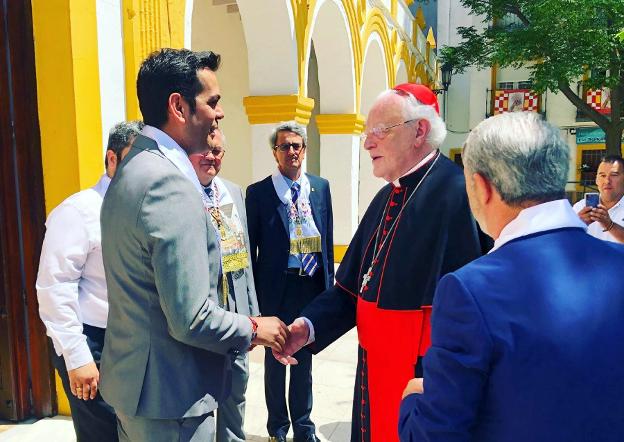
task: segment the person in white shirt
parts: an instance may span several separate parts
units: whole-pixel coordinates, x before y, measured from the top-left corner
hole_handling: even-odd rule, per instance
[[[583,222],[588,225],[588,233],[597,238],[613,242],[624,243],[624,159],[617,155],[611,155],[602,159],[599,165],[596,176],[596,184],[599,188],[600,202],[597,207],[586,207],[585,199],[580,200],[573,207]]]
[[[105,172],[95,186],[70,196],[51,212],[46,222],[47,229],[42,249],[36,286],[38,296],[40,316],[54,347],[53,361],[68,395],[77,441],[117,441],[116,417],[114,411],[98,394],[99,372],[99,361],[103,347],[108,311],[107,290],[101,249],[100,210],[104,196],[119,164],[128,152],[135,137],[143,127],[143,122],[134,121],[118,123],[110,131],[105,159]]]

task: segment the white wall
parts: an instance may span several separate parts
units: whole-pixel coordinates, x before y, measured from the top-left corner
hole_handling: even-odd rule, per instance
[[[97,0],[96,5],[98,44],[99,71],[101,106],[102,132],[102,147],[103,157],[106,150],[109,130],[113,125],[126,119],[124,56],[122,40],[123,35],[122,30],[121,0]]]
[[[249,95],[249,79],[247,49],[239,13],[228,13],[225,5],[213,6],[211,1],[195,1],[192,19],[191,50],[211,50],[221,55],[221,66],[217,72],[222,97],[221,102],[225,115],[221,125],[226,136],[226,153],[220,175],[244,187],[252,182],[252,164],[251,129],[242,102],[243,97]],[[266,154],[271,155],[267,146]]]

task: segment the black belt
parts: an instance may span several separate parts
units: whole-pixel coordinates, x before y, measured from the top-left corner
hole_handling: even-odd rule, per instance
[[[287,275],[291,275],[305,277],[310,277],[309,275],[305,274],[301,268],[288,268],[285,272]],[[315,275],[321,271],[322,270],[321,268],[317,268]]]
[[[310,276],[304,273],[303,274],[303,269],[299,268],[289,268],[284,272],[288,275],[291,275],[304,277],[308,277]]]

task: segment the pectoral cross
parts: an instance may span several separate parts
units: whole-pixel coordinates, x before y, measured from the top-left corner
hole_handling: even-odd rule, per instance
[[[362,283],[360,290],[360,294],[363,292],[368,283],[372,278],[373,275],[372,270],[372,265],[371,265],[366,273],[363,278]]]

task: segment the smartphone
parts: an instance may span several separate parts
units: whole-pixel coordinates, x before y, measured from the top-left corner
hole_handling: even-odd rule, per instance
[[[597,207],[599,203],[599,193],[596,193],[593,192],[589,193],[585,193],[585,201],[586,207]]]

